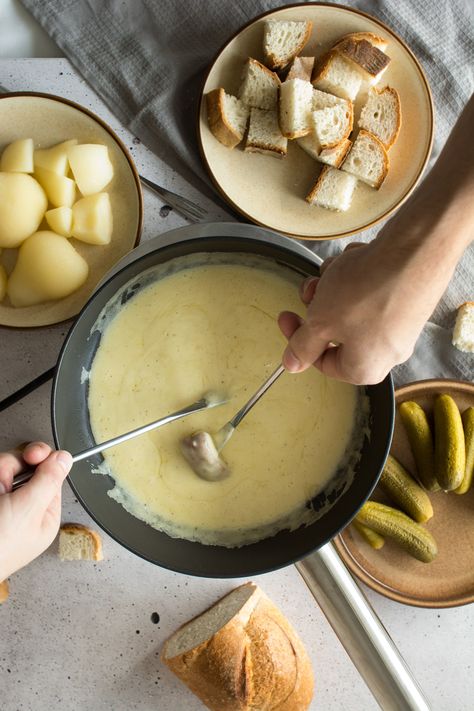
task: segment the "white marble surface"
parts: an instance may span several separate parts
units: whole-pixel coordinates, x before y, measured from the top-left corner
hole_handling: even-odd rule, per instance
[[[58,562],[55,545],[40,558],[11,578],[11,597],[0,609],[0,711],[128,711],[136,710],[195,711],[204,707],[165,669],[158,656],[162,641],[179,625],[236,585],[238,581],[197,579],[165,571],[134,556],[103,534],[105,561],[95,564]],[[474,675],[471,666],[474,632],[474,606],[448,610],[424,610],[402,606],[368,591],[368,596],[429,697],[435,711],[469,711],[474,705]],[[316,693],[312,711],[369,711],[378,707],[293,566],[258,578],[259,583],[291,620],[305,642],[313,661],[316,679]],[[58,93],[90,107],[111,124],[130,148],[140,172],[192,199],[197,196],[193,189],[122,129],[96,96],[63,59],[15,60],[0,59],[0,83],[13,90],[37,90]],[[53,364],[67,327],[63,325],[37,331],[16,331],[0,329],[0,399]],[[34,437],[52,441],[49,422],[49,388],[48,384],[0,416],[0,449]],[[160,216],[161,201],[147,193],[145,197],[145,222],[143,240],[185,223],[176,213]],[[63,520],[91,523],[67,485],[64,491]],[[214,219],[221,219],[223,214],[206,202]],[[151,623],[151,613],[159,612],[160,624]]]

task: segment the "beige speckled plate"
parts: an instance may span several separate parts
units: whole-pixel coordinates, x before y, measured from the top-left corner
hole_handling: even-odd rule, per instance
[[[303,199],[318,177],[321,166],[298,147],[295,141],[289,142],[288,156],[282,160],[258,154],[247,154],[240,148],[231,150],[220,144],[210,132],[207,123],[205,101],[201,99],[198,133],[202,158],[215,185],[227,202],[251,221],[287,234],[305,239],[332,239],[361,231],[386,217],[408,197],[419,180],[430,154],[433,136],[433,104],[427,80],[415,56],[394,32],[377,20],[352,8],[314,3],[285,7],[261,16],[246,26],[225,45],[212,64],[204,84],[203,95],[222,85],[228,93],[237,94],[243,64],[248,56],[261,60],[264,19],[293,20],[313,20],[313,34],[302,55],[320,57],[342,35],[355,31],[370,31],[386,38],[389,43],[386,51],[392,60],[380,84],[394,86],[400,93],[403,117],[402,127],[397,141],[390,151],[390,171],[379,192],[362,183],[358,183],[351,208],[344,214],[308,205]],[[364,100],[362,95],[356,104],[356,117]]]
[[[436,539],[439,551],[436,560],[429,564],[424,564],[412,558],[393,543],[387,540],[383,548],[378,551],[372,549],[350,525],[335,541],[339,553],[348,567],[359,579],[378,592],[396,601],[418,606],[436,608],[451,607],[474,602],[474,488],[467,495],[439,492],[430,495],[435,515],[426,525]],[[450,394],[456,401],[461,410],[474,405],[474,384],[447,380],[427,380],[408,385],[396,391],[396,404],[409,400],[415,400],[431,414],[435,396],[440,393]],[[414,471],[414,462],[402,423],[397,415],[391,452],[409,471]]]
[[[6,299],[0,305],[0,325],[15,327],[38,327],[60,322],[75,316],[86,302],[105,273],[140,241],[143,207],[139,177],[127,149],[111,129],[100,119],[87,109],[65,99],[51,95],[30,93],[0,95],[0,122],[1,128],[0,151],[13,140],[24,137],[34,138],[35,147],[47,147],[71,138],[77,138],[80,143],[101,143],[107,146],[114,169],[114,178],[106,189],[111,198],[114,226],[111,244],[104,246],[92,246],[73,239],[74,246],[87,260],[90,270],[87,281],[80,290],[63,299],[25,308],[13,308]],[[7,270],[12,267],[18,250],[4,250],[0,259],[7,266]]]

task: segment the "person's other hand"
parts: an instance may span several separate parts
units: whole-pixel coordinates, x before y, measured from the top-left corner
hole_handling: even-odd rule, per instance
[[[283,356],[283,363],[289,372],[301,372],[313,364],[327,376],[356,384],[368,384],[380,382],[396,364],[403,362],[411,355],[418,336],[441,294],[433,285],[441,280],[424,279],[423,269],[413,267],[404,252],[383,241],[376,240],[368,244],[350,244],[340,256],[326,260],[321,268],[321,276],[307,279],[301,287],[300,296],[308,308],[305,321],[292,312],[283,312],[279,317],[280,328],[289,341]]]
[[[0,580],[4,580],[14,572],[30,562],[44,551],[53,541],[59,528],[61,509],[61,490],[62,484],[72,465],[72,457],[67,451],[52,451],[46,443],[37,442],[28,444],[23,453],[17,452],[0,453]],[[15,491],[11,492],[13,476],[25,468],[25,464],[36,468],[34,475],[30,481]]]

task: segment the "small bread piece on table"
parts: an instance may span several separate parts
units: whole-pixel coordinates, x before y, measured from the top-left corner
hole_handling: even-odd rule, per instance
[[[345,139],[335,146],[331,148],[321,149],[319,142],[313,132],[297,139],[297,143],[306,153],[319,162],[338,168],[342,163],[351,147],[352,143],[349,139]]]
[[[276,107],[278,99],[278,91],[281,82],[278,76],[258,61],[249,57],[244,66],[241,84],[238,95],[240,100],[249,107],[253,107],[265,109],[270,109]]]
[[[263,46],[265,61],[266,64],[273,69],[280,69],[284,67],[298,55],[299,55],[309,39],[312,29],[312,21],[285,21],[267,20],[264,24],[264,33]]]
[[[469,301],[459,306],[457,313],[452,339],[452,343],[459,351],[474,353],[474,301]]]
[[[334,49],[343,57],[351,62],[353,66],[362,74],[363,79],[373,85],[378,82],[390,63],[390,57],[366,39],[354,39],[354,37],[349,36],[337,43]]]
[[[377,189],[381,186],[387,174],[389,167],[389,158],[384,146],[378,138],[368,131],[361,129],[355,141],[342,166],[342,170],[347,172],[354,176],[358,179]]]
[[[162,660],[178,678],[188,686],[211,711],[254,711],[268,709],[279,711],[304,711],[309,708],[313,694],[314,680],[310,659],[299,637],[281,612],[254,583],[246,583],[232,591],[203,613],[184,625],[165,642],[161,656]]]
[[[315,137],[318,141],[321,148],[332,148],[336,146],[344,140],[348,138],[353,128],[353,111],[351,102],[346,102],[346,106],[342,104],[317,110],[311,113],[310,125]]]
[[[280,88],[279,103],[279,121],[282,134],[288,138],[293,139],[309,133],[311,129],[310,120],[313,98],[313,88],[311,83],[300,79],[292,79],[283,83]]]
[[[7,580],[3,580],[5,581],[0,582],[0,604],[4,603],[8,598],[9,596],[9,584]]]
[[[353,68],[353,65],[336,51],[332,50],[325,55],[315,68],[312,81],[315,88],[352,101],[356,98],[362,83],[362,77],[358,69]]]
[[[311,80],[312,74],[314,67],[315,57],[295,57],[291,64],[285,79],[287,81],[294,79],[299,79],[310,82]]]
[[[245,149],[246,152],[259,152],[281,158],[287,154],[287,138],[282,135],[279,124],[278,118],[278,114],[276,109],[265,110],[256,108],[252,108],[250,114],[250,120]]]
[[[394,89],[388,86],[380,90],[372,87],[369,91],[367,101],[362,109],[358,123],[359,127],[369,131],[381,141],[387,150],[395,141],[401,128],[401,106],[398,92]]]
[[[207,112],[209,127],[214,136],[224,145],[232,149],[241,142],[245,132],[249,114],[249,109],[244,103],[235,97],[227,94],[223,88],[219,88],[209,92],[206,96]]]
[[[315,185],[307,196],[306,201],[311,204],[337,211],[347,211],[351,204],[353,194],[357,181],[354,177],[344,173],[332,167],[325,165],[322,170]]]
[[[59,534],[59,556],[61,561],[84,560],[88,560],[99,561],[103,559],[101,538],[98,533],[81,524],[67,523],[61,526]]]

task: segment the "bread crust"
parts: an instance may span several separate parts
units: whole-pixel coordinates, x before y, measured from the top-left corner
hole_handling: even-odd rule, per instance
[[[333,163],[331,167],[339,168],[345,159],[352,145],[352,141],[346,137],[342,140],[336,145],[331,148],[326,148],[322,149],[318,157],[319,160],[325,151],[331,152],[339,148],[340,151],[337,158],[337,162]]]
[[[219,88],[207,93],[206,98],[208,124],[211,131],[218,141],[229,148],[233,148],[240,143],[243,137],[234,130],[227,120],[224,109],[224,100],[225,92],[223,88]]]
[[[384,38],[374,34],[374,33],[362,31],[360,32],[355,32],[349,33],[340,38],[333,46],[333,48],[337,48],[338,45],[348,39],[356,41],[365,40],[369,42],[380,50],[384,52],[388,45],[388,41]]]
[[[457,311],[458,311],[464,307],[469,306],[474,306],[474,301],[467,301],[465,302],[464,302],[458,306]]]
[[[304,199],[310,204],[313,204],[316,196],[320,188],[325,175],[329,170],[331,166],[324,165],[313,187]]]
[[[299,79],[310,82],[314,66],[315,57],[300,57],[296,56],[293,60],[286,76],[285,81],[298,78]]]
[[[274,711],[303,711],[309,707],[313,693],[313,676],[311,664],[303,645],[284,616],[254,583],[248,583],[241,587],[251,587],[254,591],[237,614],[209,639],[189,651],[171,658],[166,657],[167,641],[162,650],[162,660],[203,702],[212,711],[263,711],[267,709]]]
[[[66,523],[61,525],[60,532],[62,531],[74,534],[82,535],[87,534],[93,545],[93,560],[98,561],[103,560],[102,547],[102,541],[100,535],[86,526],[81,524],[73,523]]]
[[[325,79],[330,63],[337,52],[333,49],[321,56],[314,66],[313,73],[311,80],[312,84],[315,85],[315,83],[321,79]]]
[[[385,179],[389,169],[389,157],[384,145],[375,135],[368,131],[361,128],[358,135],[365,135],[369,137],[379,146],[382,152],[383,156],[383,172],[377,182],[373,187],[378,190],[382,184]]]
[[[5,580],[0,582],[0,604],[4,603],[8,598],[9,596],[9,585],[8,580]]]
[[[373,78],[379,76],[387,67],[391,60],[387,55],[370,42],[365,39],[355,39],[352,37],[349,37],[337,43],[335,50],[342,56],[354,64],[366,74]]]
[[[280,148],[276,146],[272,146],[268,144],[263,144],[256,142],[247,142],[244,149],[244,152],[255,153],[259,153],[267,155],[271,155],[278,158],[284,158],[287,154],[287,150]]]
[[[265,61],[273,70],[282,69],[288,65],[302,50],[308,41],[312,33],[313,23],[311,20],[306,20],[306,27],[304,36],[292,54],[286,57],[281,61],[276,58],[274,54],[265,52]]]

